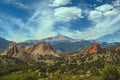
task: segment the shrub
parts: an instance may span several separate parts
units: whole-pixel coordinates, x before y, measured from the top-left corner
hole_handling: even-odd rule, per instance
[[[101,75],[102,76],[104,80],[119,80],[119,73],[116,66],[110,64],[106,64],[102,70]]]

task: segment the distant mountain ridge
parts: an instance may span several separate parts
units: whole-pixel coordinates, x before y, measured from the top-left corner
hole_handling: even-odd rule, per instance
[[[63,35],[59,36],[53,37],[51,37],[39,40],[27,40],[23,42],[20,42],[20,44],[25,45],[34,45],[40,42],[46,42],[50,43],[63,42],[80,42],[84,40],[82,39],[73,39]]]
[[[61,36],[51,37],[39,40],[27,40],[23,42],[17,43],[24,46],[33,46],[39,43],[39,42],[43,42],[48,43],[56,50],[58,50],[56,51],[63,54],[67,53],[76,52],[84,49],[93,44],[98,43],[103,47],[106,47],[117,44],[119,43],[112,43],[102,42],[95,40],[91,40],[77,39],[70,38],[66,36],[62,35]],[[4,51],[4,49],[6,49],[9,44],[13,42],[11,41],[9,41],[5,39],[1,38],[0,39],[0,52]]]
[[[52,45],[51,45],[47,42],[40,42],[34,45],[35,46],[22,45],[17,43],[13,43],[8,46],[0,55],[10,57],[19,59],[26,62],[35,62],[33,61],[39,62],[41,60],[55,60],[59,58],[59,59],[65,57],[63,58],[77,57],[81,55],[81,54],[85,55],[83,54],[90,54],[94,53],[97,54],[101,53],[99,54],[104,53],[111,53],[111,52],[115,53],[119,53],[120,51],[120,43],[117,43],[111,46],[105,47],[107,48],[102,48],[100,44],[93,41],[94,40],[90,41],[85,41],[84,39],[84,44],[82,40],[81,42],[78,46],[80,45],[80,47],[77,47],[78,49],[80,48],[80,50],[82,45],[82,47],[85,46],[87,47],[81,50],[73,52],[66,53],[62,55],[63,54],[59,54],[59,52],[55,49],[54,49]],[[72,43],[71,45],[72,42],[68,42],[71,46],[69,46],[73,48],[70,49],[74,48],[73,46],[76,46],[76,44],[74,45],[74,43],[78,43],[79,42],[73,42],[73,45]],[[66,45],[66,43],[65,46],[63,45],[65,42],[64,41],[59,43],[59,45],[63,47],[65,50],[67,48],[64,48]],[[63,40],[65,39],[62,39],[59,41]],[[63,44],[62,45],[60,44],[62,43]],[[107,44],[106,42],[105,44]],[[87,46],[86,45],[87,43]],[[88,46],[89,45],[91,46]]]
[[[5,39],[0,37],[0,52],[2,52],[6,47],[7,49],[7,46],[11,43],[13,42],[11,41],[9,41]]]
[[[84,49],[93,44],[98,43],[103,47],[105,47],[115,44],[113,43],[102,42],[95,40],[91,40],[77,39],[70,38],[66,36],[62,35],[61,36],[51,37],[39,40],[29,40],[22,42],[19,43],[22,45],[28,45],[32,46],[40,42],[46,42],[52,45],[54,49],[58,51],[60,53],[66,53],[79,51]]]

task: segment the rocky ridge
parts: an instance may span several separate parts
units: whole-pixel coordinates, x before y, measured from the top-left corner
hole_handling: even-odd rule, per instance
[[[100,44],[96,43],[97,44],[94,44],[87,48],[81,51],[81,53],[99,53],[105,50],[104,48],[101,48]]]
[[[55,57],[59,57],[59,56],[55,50],[53,49],[51,45],[47,43],[41,43],[43,42],[39,43],[34,46],[21,46],[20,44],[14,43],[10,44],[7,49],[5,49],[1,55],[5,56],[18,58],[22,58],[22,60],[26,59],[29,60],[30,58],[35,59],[37,58],[37,60],[44,59],[46,59],[46,57],[50,59],[52,56],[52,58]]]

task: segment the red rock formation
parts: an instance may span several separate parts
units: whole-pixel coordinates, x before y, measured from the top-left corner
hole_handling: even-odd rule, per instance
[[[23,50],[21,48],[23,47],[18,44],[14,43],[13,43],[9,45],[7,49],[3,52],[3,55],[12,56],[12,55],[16,55]]]
[[[63,56],[63,57],[68,58],[72,57],[71,56],[71,53],[65,53]]]
[[[85,49],[80,52],[82,53],[98,53],[103,51],[104,49],[100,47],[100,44],[96,44],[98,43],[91,45],[90,47]]]
[[[49,55],[58,56],[57,51],[56,53],[56,49],[55,51],[50,44],[41,42],[42,43],[39,43],[31,48],[32,49],[29,49],[28,53],[34,55]]]
[[[62,56],[65,58],[67,58],[79,56],[79,53],[66,53]]]
[[[51,45],[47,43],[41,43],[43,42],[39,43],[36,45],[32,47],[33,46],[22,46],[18,44],[14,43],[10,44],[7,49],[3,52],[3,55],[11,56],[15,55],[14,56],[20,53],[26,53],[30,55],[38,55],[36,56],[40,55],[45,56],[46,55],[55,56],[59,56],[55,50],[53,49]]]

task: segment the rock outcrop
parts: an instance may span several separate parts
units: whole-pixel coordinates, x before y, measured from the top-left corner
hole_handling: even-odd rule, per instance
[[[35,59],[37,58],[37,60],[42,59],[50,59],[54,57],[59,57],[59,56],[55,50],[54,50],[50,44],[41,42],[42,43],[39,43],[34,46],[21,46],[20,44],[14,43],[10,44],[7,49],[5,49],[3,53],[0,55],[3,55],[11,57],[19,58],[23,60],[29,60],[30,58]]]
[[[5,49],[3,53],[2,54],[2,55],[11,56],[16,55],[21,52],[23,52],[22,47],[22,46],[16,43],[14,43],[10,44],[7,48],[8,49]]]
[[[50,55],[58,57],[59,56],[56,51],[57,50],[54,50],[52,46],[50,44],[41,42],[37,44],[36,45],[29,49],[27,53],[31,54],[32,55],[42,55],[42,56],[46,55]]]
[[[102,49],[100,45],[101,44],[96,44],[98,43],[94,44],[87,48],[81,51],[81,53],[98,53],[104,51],[103,47]]]

